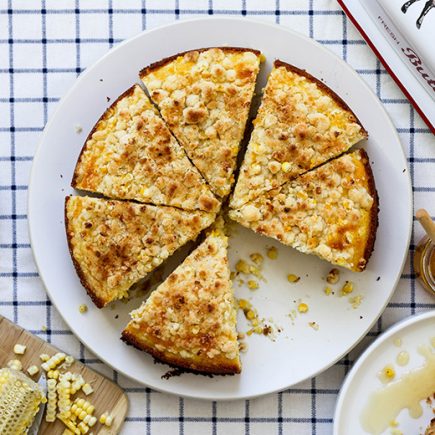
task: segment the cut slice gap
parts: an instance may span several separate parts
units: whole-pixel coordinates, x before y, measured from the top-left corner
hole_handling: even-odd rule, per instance
[[[236,327],[236,316],[237,312],[231,282],[227,255],[228,239],[223,230],[223,219],[219,218],[204,240],[167,279],[155,290],[141,307],[131,313],[132,319],[122,333],[122,338],[125,342],[149,353],[157,359],[171,365],[205,373],[220,374],[239,374],[241,369]]]
[[[145,85],[143,81],[138,81],[137,85],[141,88],[155,109],[159,114],[160,117],[162,117],[159,108],[157,104],[151,97],[148,90]],[[202,176],[203,180],[210,190],[212,190],[208,182],[205,178],[203,174],[199,170],[192,161],[190,157],[186,152],[185,154],[186,156],[190,162],[197,170],[200,174]],[[178,141],[171,129],[168,127],[165,121],[164,121],[169,130],[171,134],[177,142],[178,144]],[[185,152],[184,148],[183,149]]]
[[[77,188],[73,196],[77,196],[93,198],[101,199],[106,200],[115,200],[120,202],[124,202],[133,204],[144,205],[155,206],[155,204],[151,202],[143,202],[136,200],[132,199],[132,200],[109,197],[105,195],[100,193],[87,191],[78,189]],[[202,210],[188,210],[175,206],[169,206],[162,204],[164,205],[159,205],[162,209],[167,208],[173,208],[182,211],[200,211],[206,213],[208,213]],[[219,206],[217,210],[209,213],[216,214],[220,212],[223,204],[228,202],[219,202]]]
[[[256,82],[261,56],[259,51],[246,48],[224,47],[200,49],[178,54],[151,65],[140,72],[140,77],[161,114],[189,157],[207,181],[214,193],[222,198],[229,194],[233,183],[237,156],[247,120]]]
[[[163,119],[158,106],[156,102],[152,100],[152,99],[145,85],[142,81],[139,81],[138,86],[140,86],[157,112],[158,112],[160,117]],[[183,149],[187,158],[191,164],[198,172],[201,176],[203,181],[205,184],[210,190],[211,193],[213,190],[203,173],[199,170],[191,159],[189,155],[188,155],[183,146]],[[165,121],[164,121],[174,139],[178,144],[178,141],[173,132],[167,125]],[[218,213],[222,205],[222,203],[220,203],[220,207],[217,209],[212,211]],[[218,200],[222,200],[225,198],[219,198],[218,196]],[[240,165],[240,161],[236,164]],[[240,152],[239,155],[240,157]]]
[[[130,287],[128,294],[128,303],[135,304],[131,306],[132,309],[148,298],[151,293],[169,276],[202,241],[204,232],[202,232],[196,239],[188,242],[179,248],[161,264],[143,278],[138,281]],[[123,304],[127,301],[124,299],[119,303]],[[112,304],[114,307],[115,303]]]
[[[173,136],[156,109],[140,86],[136,84],[123,93],[105,112],[96,124],[88,137],[82,150],[76,166],[72,182],[73,188],[98,193],[111,198],[178,207],[185,210],[200,210],[210,212],[217,212],[220,204],[196,168],[188,159],[185,152]]]
[[[68,243],[72,259],[81,282],[96,305],[100,308],[114,300],[126,297],[131,286],[144,277],[162,263],[180,247],[197,237],[201,231],[211,225],[215,218],[215,214],[198,211],[184,211],[171,207],[155,206],[123,201],[76,196],[65,198],[65,221]]]
[[[268,191],[279,187],[286,182],[349,150],[351,146],[367,137],[367,133],[357,118],[343,100],[322,82],[304,71],[281,61],[277,60],[267,82],[260,108],[254,121],[254,129],[250,139],[229,207],[236,209]]]
[[[230,210],[229,217],[260,234],[273,238],[306,254],[314,254],[331,263],[356,271],[364,271],[373,249],[378,222],[378,199],[374,181],[367,154],[364,150],[360,149],[329,162],[243,205],[240,209]]]

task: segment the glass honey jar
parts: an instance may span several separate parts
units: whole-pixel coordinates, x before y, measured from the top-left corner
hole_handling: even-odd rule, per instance
[[[416,276],[424,287],[428,291],[435,296],[435,245],[428,236],[425,236],[418,244],[415,251],[414,260],[414,268]]]

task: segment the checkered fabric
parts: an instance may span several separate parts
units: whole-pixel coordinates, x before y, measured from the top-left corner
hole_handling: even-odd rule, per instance
[[[59,101],[82,71],[118,43],[144,30],[179,20],[209,15],[251,17],[291,28],[319,41],[351,64],[381,99],[398,130],[409,164],[413,187],[415,208],[425,207],[435,215],[435,145],[433,136],[334,0],[41,0],[1,0],[0,5],[0,313],[37,335],[65,350],[118,383],[129,394],[130,408],[122,434],[284,434],[332,434],[332,420],[337,394],[344,377],[357,357],[378,334],[397,321],[419,312],[435,309],[434,301],[416,281],[412,265],[415,245],[422,236],[422,229],[416,224],[413,232],[408,259],[394,297],[375,327],[354,351],[321,375],[285,391],[253,400],[219,403],[185,399],[156,392],[133,382],[118,374],[97,359],[73,336],[48,298],[35,267],[30,247],[27,225],[27,194],[29,173],[35,149],[45,124]]]

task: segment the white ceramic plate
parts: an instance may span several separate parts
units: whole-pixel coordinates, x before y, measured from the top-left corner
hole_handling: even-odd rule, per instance
[[[152,388],[185,396],[218,400],[246,398],[281,390],[313,376],[329,367],[353,347],[367,332],[385,308],[397,283],[406,257],[411,227],[411,188],[406,161],[396,132],[381,104],[361,78],[339,58],[314,41],[281,27],[247,20],[212,18],[179,23],[143,33],[113,49],[83,74],[62,101],[46,127],[34,163],[29,190],[29,220],[31,241],[40,275],[53,302],[72,330],[85,345],[107,363],[124,374]],[[245,258],[251,253],[264,251],[266,245],[276,245],[279,250],[279,260],[266,262],[264,274],[267,280],[255,293],[236,286],[236,297],[250,297],[261,316],[273,319],[282,329],[275,342],[263,336],[253,336],[248,339],[249,351],[243,358],[243,372],[240,376],[208,378],[191,374],[167,380],[160,379],[168,367],[154,364],[151,357],[123,344],[119,339],[120,332],[128,320],[128,311],[141,303],[138,299],[126,305],[119,303],[115,310],[94,308],[79,282],[70,258],[65,237],[63,210],[64,196],[73,193],[69,183],[85,137],[108,104],[105,97],[115,98],[137,80],[137,73],[142,67],[167,56],[193,48],[224,45],[259,48],[268,58],[260,77],[259,89],[265,84],[266,74],[276,57],[307,70],[322,79],[350,105],[370,134],[370,139],[362,144],[369,154],[380,198],[380,221],[374,253],[365,272],[361,274],[342,271],[342,281],[349,279],[355,282],[356,292],[365,298],[358,309],[353,309],[345,297],[325,296],[323,289],[326,283],[322,279],[332,267],[314,257],[303,255],[239,227],[231,240],[230,260],[233,265],[241,257]],[[300,298],[309,304],[309,313],[299,316],[292,322],[288,316]],[[297,273],[303,278],[296,284],[289,284],[285,277],[289,273]],[[78,306],[86,302],[91,310],[84,316],[79,313]],[[309,321],[316,321],[320,327],[317,332],[308,326]],[[84,127],[81,135],[74,132],[76,123]],[[241,329],[246,330],[242,320]]]
[[[387,365],[392,365],[396,373],[396,378],[399,379],[402,374],[420,367],[424,364],[425,360],[418,351],[418,347],[422,345],[430,347],[435,337],[435,310],[427,313],[409,318],[393,326],[378,338],[363,354],[358,360],[349,373],[341,389],[336,408],[334,419],[334,435],[350,434],[355,435],[367,435],[368,433],[361,428],[360,416],[370,394],[384,386],[376,375]],[[412,434],[423,433],[429,422],[433,416],[432,407],[423,400],[421,404],[423,409],[423,415],[418,419],[414,419],[409,416],[408,410],[403,410],[396,419],[400,431],[404,434]],[[402,350],[409,353],[409,363],[403,367],[395,363],[397,356]],[[391,434],[391,427],[383,433]]]

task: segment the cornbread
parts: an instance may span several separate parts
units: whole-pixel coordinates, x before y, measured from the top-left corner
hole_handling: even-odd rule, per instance
[[[100,308],[114,300],[126,297],[130,287],[158,266],[177,249],[189,241],[196,238],[199,233],[213,222],[215,214],[198,211],[184,211],[174,208],[140,204],[129,202],[86,197],[67,197],[65,204],[65,223],[70,252],[74,265],[83,285],[96,305]]]
[[[86,140],[77,163],[72,182],[74,188],[102,194],[113,199],[127,199],[157,205],[165,205],[178,207],[187,210],[218,211],[219,203],[197,170],[189,160],[184,151],[172,135],[150,100],[139,86],[135,85],[122,94],[100,118]]]
[[[236,209],[267,191],[277,188],[286,182],[346,151],[354,144],[367,137],[366,132],[346,103],[323,83],[304,71],[281,61],[277,60],[267,82],[260,108],[254,121],[254,127],[241,168],[239,177],[229,207]]]
[[[130,313],[131,319],[122,333],[122,340],[168,364],[197,372],[216,374],[233,374],[241,372],[240,351],[246,351],[246,343],[239,343],[236,327],[237,309],[241,309],[250,327],[245,335],[259,334],[271,337],[275,327],[266,323],[247,299],[234,300],[231,278],[253,291],[258,290],[264,261],[278,259],[278,250],[274,246],[238,261],[231,275],[228,263],[228,240],[222,215],[216,217],[222,203],[232,191],[236,162],[248,117],[262,55],[259,51],[247,48],[219,47],[188,51],[162,60],[143,69],[139,75],[149,94],[136,84],[122,94],[103,114],[87,137],[76,166],[72,182],[74,188],[102,195],[109,199],[85,197],[67,197],[65,204],[65,223],[70,253],[80,280],[99,309],[114,300],[128,297],[130,287],[145,277],[183,245],[209,227],[199,245],[139,307]],[[313,254],[329,262],[358,272],[364,270],[373,249],[378,221],[378,198],[367,155],[362,149],[346,154],[353,145],[367,137],[367,133],[351,109],[327,86],[304,71],[277,60],[268,80],[235,188],[229,201],[229,217],[256,232],[275,239],[306,254]],[[69,400],[58,416],[72,432],[75,426],[84,433],[96,422],[91,404],[80,398],[73,402],[58,389],[51,393],[49,408],[56,408],[58,392]],[[52,385],[63,382],[59,370],[65,362],[48,357],[42,365]],[[354,309],[363,298],[354,294],[352,281],[345,281],[336,291],[346,296]],[[65,380],[65,386],[91,394],[94,389],[83,380]],[[299,299],[289,316],[293,322],[297,315],[311,314],[308,304]],[[297,285],[301,278],[294,269],[285,272],[289,285]],[[338,284],[340,270],[333,268],[326,277],[327,284]],[[100,416],[100,423],[110,426],[113,417],[107,412]],[[319,325],[307,317],[309,327],[318,330]],[[78,310],[84,314],[88,307],[83,303]],[[325,287],[325,295],[333,293],[331,287]],[[56,409],[52,409],[49,417],[55,419]]]
[[[271,331],[270,326],[267,326],[264,322],[265,319],[260,319],[257,311],[248,300],[244,299],[238,299],[238,307],[242,310],[245,317],[251,327],[246,333],[250,337],[253,333],[261,335],[263,334],[268,336]]]
[[[238,151],[243,136],[258,73],[261,56],[260,51],[244,48],[223,47],[194,50],[179,54],[150,65],[140,72],[140,77],[147,88],[152,99],[158,106],[162,116],[190,158],[210,185],[214,193],[220,197],[226,197],[230,192]]]
[[[235,210],[230,210],[229,217],[258,233],[271,237],[304,253],[314,254],[331,263],[345,267],[353,271],[363,271],[372,252],[377,228],[378,201],[373,177],[367,155],[364,150],[357,150],[331,161],[263,195]]]
[[[343,296],[347,295],[353,292],[354,286],[354,284],[350,281],[346,281],[341,290],[340,295]]]
[[[79,307],[79,312],[83,314],[87,312],[88,310],[88,308],[86,304],[81,304]]]
[[[209,233],[206,238],[162,284],[155,290],[141,307],[131,313],[132,319],[122,333],[122,338],[125,342],[149,353],[157,359],[167,363],[200,372],[220,374],[239,373],[241,369],[236,327],[236,309],[231,282],[227,254],[228,240],[218,222]]]
[[[330,270],[326,278],[326,281],[331,284],[335,284],[339,281],[340,277],[340,272],[338,269],[334,268]]]
[[[250,258],[256,265],[260,266],[262,265],[264,261],[264,257],[259,253],[252,253],[254,254],[250,254]]]

